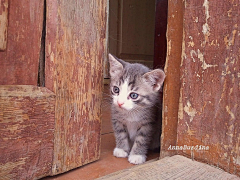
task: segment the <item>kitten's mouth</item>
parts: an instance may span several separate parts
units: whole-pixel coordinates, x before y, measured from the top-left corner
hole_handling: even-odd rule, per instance
[[[117,105],[118,109],[124,111],[130,112],[132,109],[127,109],[126,107],[120,106]]]
[[[122,106],[124,105],[122,105],[116,104],[118,105],[115,105],[119,108],[117,109],[126,110],[128,110]]]
[[[117,106],[119,109],[126,110],[124,107],[117,105]]]

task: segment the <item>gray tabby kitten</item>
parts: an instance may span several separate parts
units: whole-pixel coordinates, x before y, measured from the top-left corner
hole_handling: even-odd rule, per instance
[[[128,63],[109,54],[110,70],[111,82],[110,87],[113,101],[112,106],[112,123],[116,141],[116,147],[113,152],[113,155],[117,157],[128,157],[128,161],[133,164],[140,164],[146,162],[147,149],[152,149],[159,148],[160,142],[160,134],[161,124],[156,117],[159,105],[159,91],[165,78],[165,75],[163,71],[159,69],[151,70],[147,67],[138,63],[132,64]]]

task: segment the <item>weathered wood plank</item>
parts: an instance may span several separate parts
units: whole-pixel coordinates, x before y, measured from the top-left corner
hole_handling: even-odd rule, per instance
[[[0,50],[4,50],[6,49],[7,41],[7,34],[8,18],[8,0],[1,0],[0,3]]]
[[[53,156],[54,130],[55,100],[55,96],[52,92],[45,88],[41,88],[34,86],[0,86],[0,179],[10,180],[17,179],[35,179],[52,174],[51,173],[52,162]]]
[[[1,85],[37,85],[38,71],[38,65],[39,57],[41,42],[42,29],[43,19],[43,0],[10,0],[8,6],[9,4],[8,22],[7,45],[7,49],[4,51],[0,51],[0,67],[1,71],[0,82]],[[1,23],[0,27],[2,27]]]
[[[239,147],[240,139],[240,84],[240,77],[239,73],[240,67],[239,54],[240,38],[239,24],[240,20],[239,16],[240,10],[240,6],[239,1],[222,1],[214,0],[210,1],[206,0],[197,1],[185,0],[184,27],[183,54],[181,69],[181,95],[179,109],[178,134],[178,145],[198,146],[197,145],[209,146],[209,150],[199,150],[179,151],[179,153],[189,156],[219,167],[229,172],[240,176],[240,151]]]
[[[168,0],[168,15],[167,46],[167,57],[164,70],[166,74],[166,78],[164,83],[163,111],[162,131],[161,142],[161,148],[160,157],[162,158],[173,155],[177,153],[176,151],[168,150],[169,146],[176,146],[177,140],[177,133],[178,115],[179,97],[180,85],[181,87],[180,80],[180,68],[181,61],[182,49],[181,44],[182,46],[183,24],[183,17],[184,5],[183,1]]]
[[[53,174],[61,173],[98,159],[100,154],[100,111],[103,83],[103,61],[106,56],[106,47],[107,41],[106,37],[107,5],[107,0],[101,0],[97,1],[91,0],[82,0],[78,1],[70,0],[64,0],[60,1],[54,0],[47,0],[47,23],[46,46],[46,87],[52,90],[56,95],[56,124],[55,141],[53,165]]]

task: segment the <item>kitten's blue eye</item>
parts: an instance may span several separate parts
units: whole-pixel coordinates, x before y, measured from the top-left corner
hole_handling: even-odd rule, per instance
[[[114,94],[115,93],[119,93],[120,91],[118,87],[114,86],[113,89]]]
[[[136,93],[130,93],[130,97],[133,99],[137,99],[139,95]]]

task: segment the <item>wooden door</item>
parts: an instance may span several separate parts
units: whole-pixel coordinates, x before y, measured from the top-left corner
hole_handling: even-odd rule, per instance
[[[197,1],[188,0],[176,2],[170,0],[168,22],[168,44],[167,63],[166,68],[167,76],[164,89],[164,106],[162,146],[162,150],[161,157],[177,154],[183,155],[195,160],[201,161],[218,167],[230,173],[240,176],[240,169],[239,146],[240,138],[239,99],[240,95],[239,72],[240,67],[239,58],[239,25],[240,19],[238,15],[240,11],[240,6],[239,1],[219,1],[215,0],[209,1],[205,0]],[[175,149],[170,147],[175,145]]]
[[[46,39],[46,87],[56,94],[55,133],[53,167],[53,174],[61,173],[99,159],[100,153],[100,139],[101,115],[100,108],[102,95],[103,79],[102,73],[103,71],[103,62],[107,55],[106,50],[107,40],[106,36],[107,8],[107,0],[103,0],[97,1],[93,0],[87,1],[64,0],[60,1],[54,0],[47,0]]]
[[[50,175],[58,174],[83,165],[98,159],[100,154],[100,133],[101,115],[100,108],[102,93],[102,80],[103,62],[106,58],[107,40],[106,36],[107,18],[107,0],[93,1],[45,0],[26,0],[22,1],[14,0],[1,0],[0,7],[0,13],[8,11],[4,16],[9,24],[5,24],[4,34],[1,34],[0,67],[1,71],[0,84],[0,179],[35,179]],[[46,87],[38,87],[38,77],[41,72],[41,84]],[[1,25],[0,33],[3,33]],[[42,67],[46,68],[39,72]]]
[[[155,0],[127,0],[129,1],[121,0],[111,0],[109,6],[109,52],[118,57],[126,61],[131,63],[138,62],[146,65],[151,68],[153,67],[154,48],[155,16]],[[105,77],[108,77],[106,73]]]
[[[219,167],[229,172],[240,176],[240,152],[239,148],[240,138],[240,105],[240,78],[239,74],[240,66],[239,56],[240,36],[239,25],[240,19],[239,15],[240,9],[240,1],[221,1],[216,0],[210,1],[195,1],[185,0],[184,23],[183,52],[181,67],[181,82],[178,123],[178,132],[177,141],[178,145],[188,144],[192,146],[204,146],[209,148],[206,150],[193,151],[187,150],[179,153],[184,154],[189,156]]]

